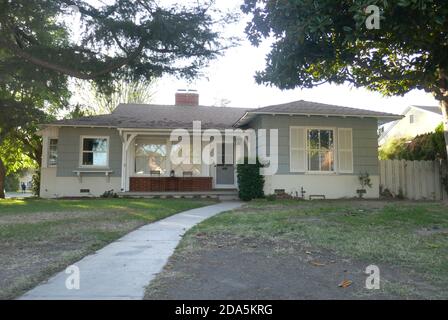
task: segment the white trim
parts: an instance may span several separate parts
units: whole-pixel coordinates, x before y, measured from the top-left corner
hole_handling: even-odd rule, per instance
[[[98,136],[86,135],[82,135],[80,136],[79,157],[79,168],[109,168],[109,162],[110,142],[110,136]],[[107,140],[106,161],[106,165],[102,166],[94,165],[83,165],[83,162],[82,164],[84,150],[83,149],[83,140],[86,139],[105,139]]]
[[[49,168],[56,168],[58,164],[50,165],[49,161],[50,159],[50,154],[51,140],[58,140],[57,145],[57,158],[59,158],[59,138],[57,137],[47,137],[46,154],[46,167]]]
[[[82,174],[85,173],[104,173],[107,179],[108,184],[110,181],[110,175],[114,172],[111,170],[74,170],[73,172],[77,175],[79,182],[82,183]]]
[[[245,121],[249,121],[257,115],[272,115],[301,116],[305,116],[309,117],[311,116],[334,117],[340,117],[345,118],[349,117],[358,118],[364,118],[387,119],[392,119],[399,120],[404,117],[401,115],[360,115],[352,114],[354,115],[342,114],[319,114],[311,113],[277,112],[254,112],[248,111],[233,124],[233,127],[237,127],[241,123],[245,124]],[[369,109],[365,111],[370,111]]]
[[[307,171],[306,150],[306,127],[300,126],[290,126],[289,131],[289,162],[290,160],[289,166],[290,172],[305,172]],[[291,143],[292,131],[295,129],[299,129],[303,130],[303,134],[302,138],[304,142],[304,148],[300,148],[292,147]],[[303,164],[304,164],[303,168],[294,169],[292,165],[293,161],[293,152],[291,151],[302,151],[303,153]]]

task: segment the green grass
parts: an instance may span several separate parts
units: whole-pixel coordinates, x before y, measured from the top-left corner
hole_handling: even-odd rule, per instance
[[[103,199],[57,200],[25,199],[21,200],[6,199],[0,201],[0,299],[10,299],[18,296],[59,270],[113,241],[140,226],[166,217],[181,211],[212,204],[211,200],[177,199]]]
[[[182,247],[195,245],[195,234],[200,233],[273,240],[279,243],[305,243],[311,247],[324,248],[342,257],[347,257],[371,263],[383,263],[413,272],[426,281],[441,288],[448,288],[448,208],[445,204],[437,203],[395,202],[387,203],[376,201],[270,201],[261,200],[250,202],[246,208],[221,214],[205,221],[191,230],[182,244]],[[448,289],[441,293],[444,297],[448,297]]]

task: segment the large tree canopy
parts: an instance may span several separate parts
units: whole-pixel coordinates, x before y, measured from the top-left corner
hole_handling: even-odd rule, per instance
[[[402,95],[413,89],[422,89],[433,94],[440,101],[444,115],[445,137],[448,142],[448,2],[444,0],[364,0],[348,1],[320,0],[280,0],[276,1],[246,0],[241,10],[253,16],[245,31],[253,44],[257,45],[265,38],[273,37],[274,41],[271,52],[267,56],[266,69],[256,74],[257,82],[288,89],[297,87],[310,88],[325,82],[338,84],[347,83],[381,92],[385,95]],[[366,27],[366,20],[371,13],[364,10],[370,5],[377,5],[381,11],[380,29],[370,29]]]
[[[186,7],[179,5],[164,7],[154,0],[120,0],[101,2],[99,6],[91,5],[92,1],[80,0],[54,0],[50,1],[34,0],[0,0],[0,46],[14,58],[19,58],[36,66],[81,79],[94,79],[99,82],[124,77],[152,79],[166,73],[190,77],[195,76],[202,65],[217,55],[224,48],[215,25],[217,21],[210,14],[210,4],[196,5],[192,7]],[[45,41],[69,29],[77,29],[75,40],[67,41],[51,42]],[[75,15],[79,17],[79,26],[68,26],[65,17]],[[223,16],[223,23],[230,16]]]
[[[228,42],[221,39],[217,24],[229,22],[233,17],[212,10],[210,3],[192,3],[188,6],[178,5],[162,6],[163,1],[143,0],[89,1],[85,0],[0,0],[0,149],[0,198],[2,198],[5,173],[16,167],[20,157],[13,156],[11,146],[24,152],[39,165],[40,159],[40,140],[36,133],[37,125],[58,109],[66,107],[69,96],[68,81],[70,77],[93,81],[100,92],[111,94],[117,90],[115,84],[120,80],[149,82],[163,74],[169,74],[191,78],[197,75],[201,67],[214,58],[228,45],[233,45],[230,38]]]

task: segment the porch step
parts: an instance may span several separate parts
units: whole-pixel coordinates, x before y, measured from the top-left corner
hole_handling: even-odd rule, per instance
[[[238,193],[237,189],[222,189],[224,190],[216,189],[218,190],[205,191],[201,191],[193,192],[195,191],[187,192],[119,192],[118,195],[119,197],[142,198],[212,198],[222,200],[238,200]]]

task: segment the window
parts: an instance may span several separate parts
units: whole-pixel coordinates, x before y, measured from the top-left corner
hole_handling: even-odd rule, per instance
[[[141,141],[137,141],[135,145],[135,174],[150,174],[158,171],[159,175],[166,174],[167,148],[166,143],[159,142]]]
[[[82,137],[82,149],[81,162],[82,166],[87,166],[104,167],[108,166],[108,159],[109,139],[106,137]]]
[[[415,119],[414,120],[414,115],[411,115],[409,116],[410,124],[413,124]]]
[[[58,143],[58,139],[49,139],[48,146],[48,166],[56,166],[57,164],[58,153],[58,149],[57,145]]]
[[[351,128],[323,129],[300,127],[292,127],[290,129],[290,172],[314,172],[331,173],[335,172],[344,173],[353,173],[353,137]],[[337,151],[337,161],[335,161],[336,156]]]
[[[325,129],[307,129],[307,157],[308,171],[327,171],[329,172],[334,171],[334,134],[333,130]]]

